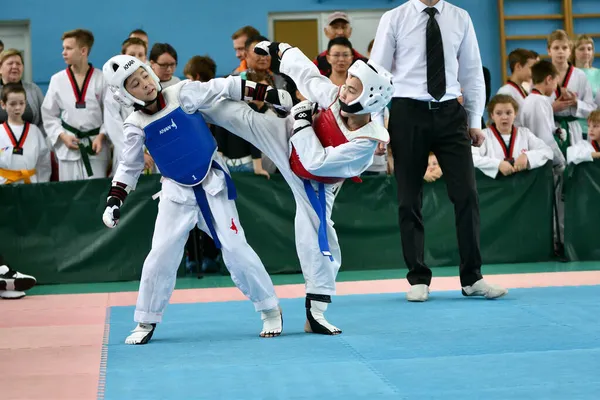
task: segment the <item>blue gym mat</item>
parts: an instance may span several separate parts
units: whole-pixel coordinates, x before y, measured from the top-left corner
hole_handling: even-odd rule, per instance
[[[249,302],[206,303],[170,305],[151,342],[144,346],[126,346],[123,341],[135,325],[132,321],[134,307],[113,307],[110,311],[110,332],[104,398],[108,400],[143,399],[287,400],[304,399],[352,400],[357,399],[598,399],[600,394],[600,286],[512,289],[507,297],[493,301],[475,298],[465,298],[458,292],[433,292],[427,303],[407,303],[403,294],[357,295],[336,297],[327,314],[330,321],[343,329],[343,335],[332,337],[304,333],[304,299],[283,299],[284,335],[271,339],[258,338],[261,327],[260,317]]]

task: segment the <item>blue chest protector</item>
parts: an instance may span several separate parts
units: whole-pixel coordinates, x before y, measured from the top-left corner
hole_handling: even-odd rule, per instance
[[[214,154],[217,148],[217,144],[201,113],[187,114],[179,107],[166,115],[148,124],[144,129],[146,138],[145,143],[148,150],[162,175],[184,186],[195,186],[202,182],[211,168]]]
[[[221,248],[206,195],[201,183],[207,175],[211,168],[219,169],[224,173],[228,192],[228,199],[232,200],[236,198],[236,190],[231,178],[213,158],[217,148],[217,144],[201,113],[187,114],[179,107],[168,114],[148,124],[144,130],[146,138],[145,144],[162,175],[184,186],[193,186],[194,193],[201,212],[217,248]]]

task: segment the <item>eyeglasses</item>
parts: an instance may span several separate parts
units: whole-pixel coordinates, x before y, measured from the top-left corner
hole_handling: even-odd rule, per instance
[[[159,66],[160,69],[165,70],[169,69],[170,68],[175,69],[177,65],[176,63],[168,63],[164,64],[158,63],[155,62],[155,64]]]
[[[329,54],[330,57],[336,59],[345,59],[352,58],[352,54],[350,53],[332,53],[334,54]]]

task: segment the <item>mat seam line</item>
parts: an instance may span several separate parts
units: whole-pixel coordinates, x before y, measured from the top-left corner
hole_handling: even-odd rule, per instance
[[[343,345],[348,348],[355,357],[360,362],[364,365],[392,390],[396,394],[402,396],[399,388],[395,385],[390,382],[378,369],[371,365],[369,361],[359,352],[350,344],[341,337],[340,338]]]
[[[110,320],[111,308],[107,306],[106,311],[102,344],[101,354],[100,369],[97,392],[97,400],[104,400],[105,396],[106,384],[107,362],[108,354],[108,345],[110,329]]]

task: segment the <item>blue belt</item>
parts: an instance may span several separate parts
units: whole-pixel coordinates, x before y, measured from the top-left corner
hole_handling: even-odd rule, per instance
[[[201,183],[193,187],[194,193],[201,212],[217,248],[221,249],[221,244],[219,240],[214,226],[213,219],[209,204],[207,198],[206,193],[203,188]],[[229,200],[235,200],[237,197],[237,193],[232,178],[217,162],[213,161],[211,167],[220,170],[224,173],[225,177]]]
[[[311,204],[319,219],[318,237],[319,247],[322,254],[329,257],[330,261],[334,261],[333,257],[330,251],[327,234],[326,209],[326,203],[325,184],[320,182],[318,184],[318,189],[319,195],[317,196],[311,183],[309,180],[303,180],[305,191]]]

